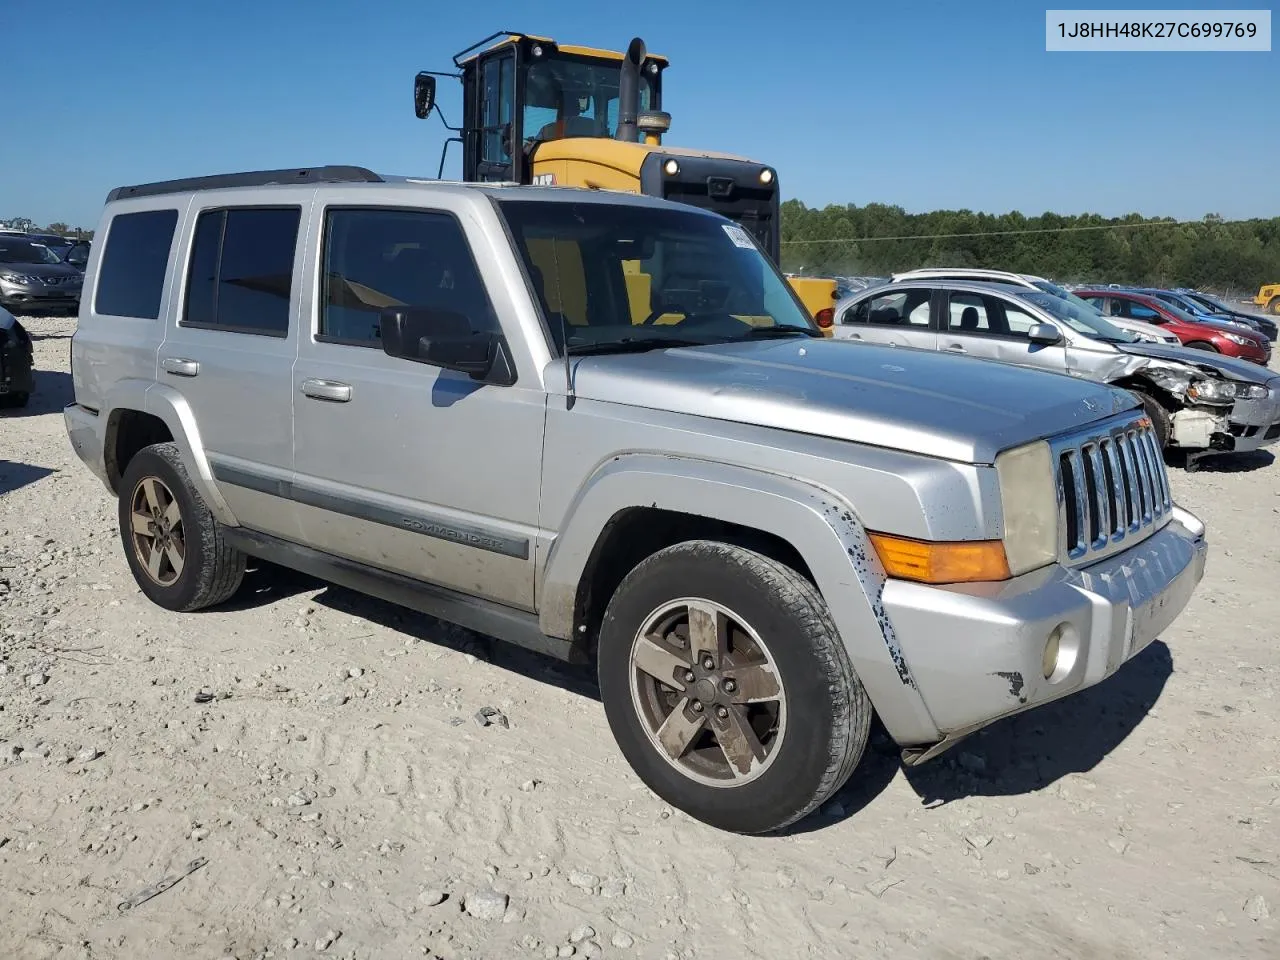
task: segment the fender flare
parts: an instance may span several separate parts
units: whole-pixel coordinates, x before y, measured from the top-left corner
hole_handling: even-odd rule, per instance
[[[666,455],[638,453],[616,456],[596,469],[569,505],[543,570],[538,603],[541,629],[546,634],[567,639],[573,635],[578,588],[595,545],[615,514],[634,507],[650,507],[723,521],[772,534],[793,545],[808,566],[833,617],[852,664],[889,733],[900,743],[934,742],[941,737],[923,701],[881,599],[887,577],[853,506],[837,493],[815,484],[759,469]]]
[[[156,417],[164,423],[177,446],[187,472],[210,511],[219,522],[229,526],[239,526],[238,521],[222,496],[214,480],[210,465],[206,457],[193,411],[179,392],[168,386],[138,379],[125,379],[114,384],[106,399],[104,415],[108,426],[104,441],[110,444],[112,437],[112,423],[117,413],[124,410],[139,411]]]

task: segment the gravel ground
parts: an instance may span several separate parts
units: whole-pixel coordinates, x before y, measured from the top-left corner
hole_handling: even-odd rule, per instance
[[[183,617],[149,605],[129,577],[115,528],[113,501],[71,453],[59,410],[70,398],[68,319],[23,319],[36,339],[38,385],[28,410],[0,415],[0,950],[4,958],[341,957],[359,958],[740,957],[1107,958],[1280,956],[1280,653],[1277,649],[1280,470],[1270,453],[1206,463],[1197,474],[1172,471],[1176,499],[1207,521],[1212,545],[1207,577],[1184,615],[1137,659],[1095,689],[991,729],[925,768],[907,773],[880,739],[834,802],[785,837],[745,838],[716,832],[664,806],[634,778],[611,741],[591,677],[404,611],[273,567],[254,570],[229,608]],[[204,864],[161,893],[122,912],[119,904],[195,862]],[[509,723],[477,724],[481,707],[497,708]]]

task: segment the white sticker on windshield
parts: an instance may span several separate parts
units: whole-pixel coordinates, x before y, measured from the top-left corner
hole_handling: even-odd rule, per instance
[[[749,249],[753,249],[754,245],[750,237],[743,228],[735,224],[723,224],[722,227],[724,231],[729,237],[736,247]]]

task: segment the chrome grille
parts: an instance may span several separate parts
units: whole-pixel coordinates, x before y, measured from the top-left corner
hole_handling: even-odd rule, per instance
[[[1059,560],[1074,565],[1092,562],[1133,545],[1161,526],[1170,518],[1172,503],[1168,479],[1159,444],[1148,417],[1132,418],[1100,424],[1089,431],[1051,441],[1056,464],[1059,511]]]

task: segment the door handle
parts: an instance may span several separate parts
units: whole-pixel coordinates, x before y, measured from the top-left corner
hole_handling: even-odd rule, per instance
[[[317,379],[307,379],[302,382],[301,388],[304,395],[316,399],[331,402],[350,402],[352,390],[349,384],[329,380]]]
[[[199,362],[190,359],[180,358],[164,358],[161,362],[162,369],[166,372],[177,376],[194,377],[198,375],[199,369]]]
[[[961,353],[965,353],[966,351],[963,345],[957,343],[947,344],[946,349],[953,352]]]

